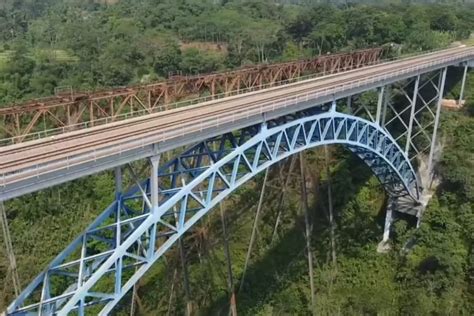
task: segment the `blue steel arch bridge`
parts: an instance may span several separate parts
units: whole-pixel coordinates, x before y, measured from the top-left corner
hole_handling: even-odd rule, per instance
[[[197,222],[237,188],[274,164],[302,151],[322,145],[340,144],[358,156],[373,172],[385,189],[388,201],[383,242],[387,242],[394,212],[405,213],[420,219],[427,201],[427,184],[420,172],[420,165],[427,165],[428,179],[432,176],[437,150],[441,105],[449,67],[463,67],[461,100],[468,69],[474,61],[474,48],[458,47],[450,49],[382,63],[340,73],[206,102],[100,126],[82,129],[0,148],[0,203],[19,196],[104,170],[115,169],[116,199],[22,291],[6,310],[7,315],[49,315],[86,314],[89,308],[99,308],[102,315],[109,314],[153,264],[159,260]],[[144,166],[148,176],[141,180],[131,163],[139,160],[149,161]],[[365,104],[360,96],[368,93],[376,94],[377,104]],[[135,184],[124,190],[122,179],[125,171]],[[164,161],[161,154],[172,151],[179,153],[173,158]]]

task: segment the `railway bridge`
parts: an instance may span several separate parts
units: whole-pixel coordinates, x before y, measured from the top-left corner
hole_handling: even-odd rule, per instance
[[[449,67],[464,67],[462,82],[464,87],[467,70],[474,60],[474,47],[458,47],[390,61],[372,60],[334,71],[325,72],[324,76],[308,78],[238,94],[226,93],[219,98],[212,94],[207,98],[158,111],[144,105],[143,97],[128,91],[122,101],[114,105],[115,95],[107,99],[111,109],[93,111],[100,97],[80,110],[63,107],[63,113],[71,122],[53,131],[28,133],[43,115],[60,118],[47,106],[30,118],[23,129],[18,128],[25,122],[18,119],[10,130],[4,123],[4,131],[9,131],[0,150],[0,203],[33,192],[84,176],[111,169],[115,171],[116,189],[115,200],[20,293],[8,308],[7,315],[65,315],[71,313],[82,315],[91,307],[100,308],[101,314],[107,315],[155,262],[161,258],[192,226],[241,185],[272,165],[296,153],[322,145],[340,144],[358,156],[372,171],[386,190],[388,203],[383,242],[388,241],[391,221],[395,212],[406,213],[420,219],[426,202],[427,185],[420,177],[419,166],[425,162],[431,178],[436,155],[441,104]],[[114,111],[134,102],[145,107],[144,115],[131,115],[121,120],[113,119]],[[83,112],[108,114],[102,122],[84,119]],[[145,90],[150,105],[164,96]],[[123,184],[123,172],[127,172],[134,184],[126,189]],[[364,94],[372,94],[377,102],[365,104]],[[131,164],[139,160],[144,161],[140,173]],[[166,159],[163,153],[176,152],[176,157]],[[22,108],[14,107],[7,110],[14,115]],[[62,103],[80,102],[84,98],[79,97]],[[142,179],[138,176],[144,172],[148,175]]]

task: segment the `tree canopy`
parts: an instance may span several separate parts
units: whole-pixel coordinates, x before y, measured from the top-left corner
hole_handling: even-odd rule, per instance
[[[53,94],[56,87],[69,86],[76,90],[90,90],[160,80],[176,74],[197,74],[236,68],[246,65],[306,58],[323,54],[385,45],[394,49],[393,54],[407,53],[444,47],[455,41],[468,41],[474,28],[474,8],[465,1],[400,1],[220,0],[5,0],[0,3],[0,106],[25,99]],[[442,113],[443,156],[437,168],[441,183],[426,211],[419,229],[407,218],[396,220],[391,253],[382,255],[374,251],[382,233],[386,200],[383,189],[371,172],[347,151],[339,147],[329,148],[327,161],[323,149],[305,152],[310,201],[307,215],[312,229],[314,264],[313,276],[316,284],[316,310],[319,315],[474,315],[474,76],[469,75],[466,91],[467,102],[463,111]],[[154,265],[137,286],[136,315],[183,315],[188,303],[203,315],[223,315],[228,313],[229,293],[225,244],[229,242],[235,284],[241,281],[248,243],[263,177],[258,177],[225,201],[229,236],[223,237],[222,220],[217,209],[195,226],[184,239],[188,275],[193,302],[187,302],[179,253],[174,247],[163,260]],[[243,289],[237,296],[238,315],[308,315],[310,302],[304,218],[301,203],[301,176],[291,166],[291,159],[272,169],[257,236]],[[110,171],[6,202],[6,207],[22,285],[26,285],[113,200],[114,180]],[[0,311],[13,299],[5,249],[0,246]],[[459,95],[459,71],[449,83],[449,96],[455,98]],[[129,315],[131,298],[128,294],[116,311],[116,315]],[[334,227],[329,220],[328,191],[332,191]],[[331,251],[338,253],[335,261],[331,257]],[[287,196],[279,200],[283,190]],[[288,188],[283,189],[288,176]]]

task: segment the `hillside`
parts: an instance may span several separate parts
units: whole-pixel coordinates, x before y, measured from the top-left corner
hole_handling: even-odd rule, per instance
[[[311,306],[306,230],[310,226],[317,315],[473,315],[474,308],[474,77],[471,73],[466,91],[467,103],[461,111],[442,113],[443,156],[437,168],[441,183],[418,230],[408,218],[399,218],[395,224],[391,252],[379,255],[375,250],[382,235],[386,197],[381,186],[367,167],[342,147],[330,147],[327,156],[323,148],[306,152],[303,157],[293,157],[270,170],[254,245],[246,270],[245,261],[264,175],[249,183],[193,228],[184,239],[185,267],[176,246],[136,286],[133,304],[131,292],[123,301],[116,315],[183,315],[188,307],[197,315],[228,315],[233,291],[239,315],[309,315]],[[68,87],[80,91],[160,80],[174,74],[196,74],[237,68],[246,65],[291,60],[335,52],[380,46],[387,46],[389,57],[445,47],[455,41],[466,41],[474,30],[474,7],[448,4],[433,5],[407,4],[412,1],[392,1],[388,4],[331,6],[309,1],[278,1],[302,5],[281,5],[270,0],[246,1],[154,1],[150,0],[92,1],[72,0],[12,1],[0,4],[0,107],[28,98],[52,95],[56,87]],[[13,200],[5,203],[22,287],[26,285],[113,200],[113,172],[105,172]],[[0,311],[4,310],[14,296],[2,235],[0,242]],[[308,198],[307,219],[302,195],[301,160],[306,165]],[[459,92],[459,81],[453,81],[447,94],[455,99]],[[229,280],[227,245],[231,257],[232,287]],[[334,221],[330,222],[329,187],[331,191]],[[222,212],[225,216],[227,236],[223,233]],[[184,286],[186,277],[190,287]]]

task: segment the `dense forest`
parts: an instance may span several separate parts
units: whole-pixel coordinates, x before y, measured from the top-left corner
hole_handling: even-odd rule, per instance
[[[385,6],[345,5],[339,7],[328,5],[303,6],[278,4],[271,1],[226,1],[218,2],[210,0],[168,1],[131,0],[113,1],[46,0],[42,1],[6,1],[0,9],[0,105],[28,98],[54,94],[54,87],[71,87],[75,92],[156,80],[178,73],[184,74],[205,73],[251,64],[295,59],[331,52],[376,46],[392,43],[400,45],[403,52],[432,49],[445,46],[452,41],[469,37],[474,21],[474,8],[444,5],[434,6],[391,4]]]
[[[187,234],[184,243],[186,270],[182,266],[178,251],[174,249],[148,272],[135,289],[136,295],[125,297],[117,313],[141,315],[183,315],[188,305],[197,315],[228,315],[231,293],[236,292],[236,307],[240,315],[306,315],[312,313],[305,234],[305,213],[310,223],[315,291],[315,312],[319,315],[473,315],[474,308],[474,76],[469,76],[466,92],[467,102],[462,111],[442,113],[443,156],[437,167],[441,183],[429,205],[419,229],[402,217],[395,223],[391,252],[379,255],[375,250],[382,233],[386,198],[382,188],[370,170],[343,148],[316,149],[271,168],[254,247],[245,271],[245,258],[263,180],[263,174],[241,189],[221,206],[226,217],[228,238],[223,235],[220,212],[216,209]],[[161,80],[173,74],[196,74],[238,68],[246,65],[284,61],[375,46],[389,46],[395,55],[447,47],[454,42],[473,43],[474,10],[466,1],[382,1],[160,0],[7,0],[0,3],[0,107],[25,99],[54,94],[56,88],[67,87],[81,91]],[[26,285],[39,272],[113,200],[113,175],[105,172],[5,203],[22,285]],[[0,312],[14,298],[3,241],[0,239]],[[303,161],[306,168],[310,184],[307,214],[303,209],[300,165]],[[232,260],[233,285],[229,287],[225,245],[227,238]],[[329,224],[328,190],[332,193],[334,225]],[[449,95],[458,96],[459,83],[453,82]],[[288,186],[284,199],[280,199],[285,182]],[[182,285],[186,274],[190,287]]]

